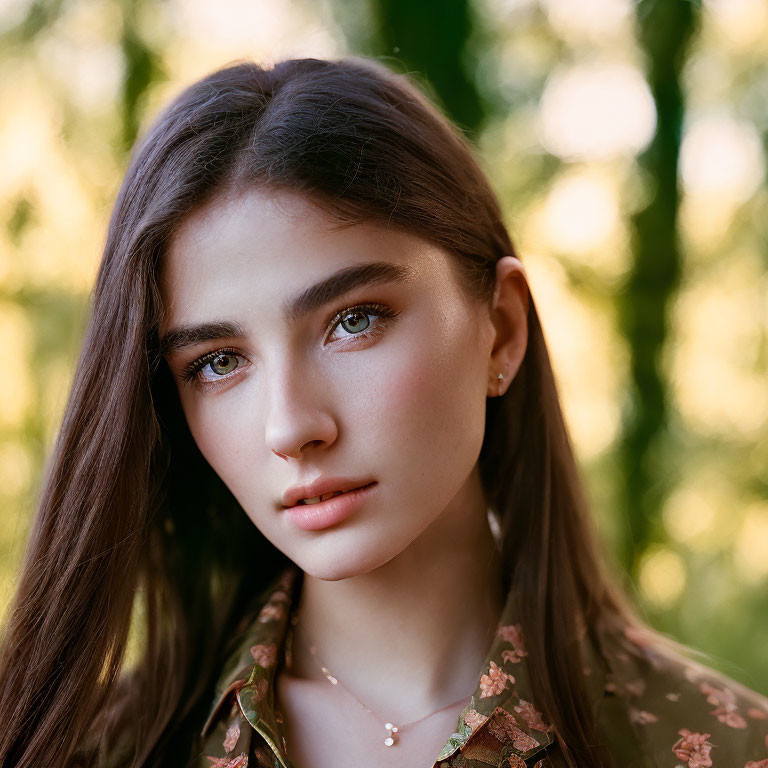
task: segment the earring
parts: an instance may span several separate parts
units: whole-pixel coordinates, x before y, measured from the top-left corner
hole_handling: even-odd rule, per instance
[[[502,382],[504,381],[504,377],[502,372],[499,372],[497,379],[498,381]],[[502,384],[499,384],[499,387],[496,396],[500,396],[502,394],[501,391]]]

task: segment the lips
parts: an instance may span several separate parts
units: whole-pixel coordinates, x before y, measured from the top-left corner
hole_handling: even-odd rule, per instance
[[[302,505],[318,503],[333,497],[337,495],[341,495],[345,491],[340,491],[330,492],[321,496],[311,497],[313,498],[300,499],[297,503],[297,505]]]
[[[339,494],[371,485],[375,481],[371,481],[364,478],[322,477],[308,484],[291,486],[283,495],[282,500],[283,508],[298,506],[313,506],[304,504],[304,499],[315,499],[319,497],[323,498],[329,494]]]
[[[317,532],[335,528],[339,526],[362,512],[364,508],[376,494],[377,482],[372,482],[359,488],[349,490],[320,502],[313,504],[298,504],[288,507],[284,511],[286,518],[298,528],[310,532]]]

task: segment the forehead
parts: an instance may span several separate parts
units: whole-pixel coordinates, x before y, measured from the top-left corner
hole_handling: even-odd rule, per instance
[[[451,265],[452,259],[445,250],[415,235],[372,222],[367,222],[341,227],[308,199],[296,193],[256,188],[231,199],[219,198],[190,214],[177,229],[167,249],[161,266],[160,285],[166,317],[170,320],[210,314],[212,310],[234,312],[241,310],[282,305],[287,297],[335,271],[353,265],[384,261],[407,266],[413,282],[438,287],[455,279]]]

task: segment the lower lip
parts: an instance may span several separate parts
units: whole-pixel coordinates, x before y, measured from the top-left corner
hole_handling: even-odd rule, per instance
[[[343,493],[315,504],[305,504],[287,507],[286,511],[295,525],[303,530],[312,531],[324,529],[344,521],[357,511],[376,486],[375,482],[366,486]]]

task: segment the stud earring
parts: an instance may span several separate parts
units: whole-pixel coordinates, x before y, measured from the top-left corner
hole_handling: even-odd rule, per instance
[[[499,382],[503,382],[504,380],[504,376],[502,372],[499,372],[497,379]],[[501,393],[501,389],[503,385],[501,383],[498,385],[498,389],[496,395],[497,396],[501,396],[502,392]]]
[[[500,371],[499,370],[499,375],[495,378],[499,381],[504,381],[504,374]],[[501,384],[499,384],[499,388],[496,392],[496,397],[500,397],[501,395]]]

